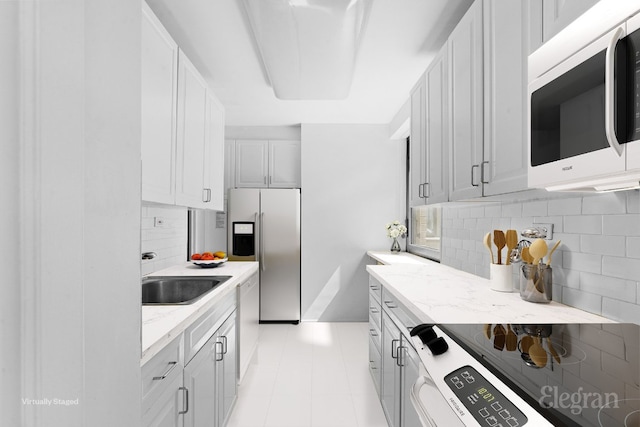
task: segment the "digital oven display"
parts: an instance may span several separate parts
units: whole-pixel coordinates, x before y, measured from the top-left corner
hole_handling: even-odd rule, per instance
[[[445,381],[456,396],[473,416],[482,426],[499,427],[513,427],[522,426],[527,423],[527,417],[507,399],[490,383],[471,366],[464,366],[445,376]]]

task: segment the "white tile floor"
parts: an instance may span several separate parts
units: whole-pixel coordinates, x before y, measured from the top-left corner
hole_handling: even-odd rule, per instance
[[[297,325],[271,324],[261,325],[260,340],[256,355],[239,387],[237,401],[227,427],[341,427],[388,427],[368,369],[368,323],[323,323],[309,322]]]

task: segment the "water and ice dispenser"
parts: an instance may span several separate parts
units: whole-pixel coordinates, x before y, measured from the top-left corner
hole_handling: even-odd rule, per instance
[[[232,255],[237,256],[255,256],[255,222],[233,222],[232,225],[233,229],[232,236]]]

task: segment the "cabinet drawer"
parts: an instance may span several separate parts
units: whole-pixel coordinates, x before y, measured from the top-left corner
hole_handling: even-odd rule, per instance
[[[181,334],[176,338],[151,359],[142,366],[141,377],[142,375],[142,389],[143,415],[147,411],[165,390],[173,381],[177,377],[182,377],[184,364],[183,353],[183,335]]]
[[[369,336],[370,342],[373,342],[377,347],[380,352],[382,348],[381,339],[381,328],[380,328],[375,324],[371,322],[369,322]]]
[[[370,336],[369,345],[369,370],[372,376],[377,393],[380,395],[380,389],[382,370],[381,368],[382,364],[381,354],[379,350],[375,345]]]
[[[370,297],[372,297],[379,303],[377,304],[381,304],[381,295],[383,286],[381,284],[378,280],[371,276],[369,276],[369,285]]]
[[[185,364],[189,362],[198,351],[215,332],[236,307],[236,292],[228,292],[230,293],[218,302],[205,314],[199,319],[194,322],[184,333]]]
[[[381,314],[382,310],[380,305],[375,299],[371,298],[369,300],[369,322],[375,324],[379,330],[381,327]]]
[[[397,300],[388,290],[383,288],[383,298],[382,307],[385,312],[387,312],[395,324],[399,327],[403,334],[408,335],[408,332],[414,327],[422,322]]]

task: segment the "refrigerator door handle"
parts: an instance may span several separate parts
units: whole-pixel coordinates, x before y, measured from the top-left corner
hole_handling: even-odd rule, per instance
[[[260,244],[260,250],[259,248],[260,254],[260,259],[261,269],[263,272],[266,271],[266,267],[264,259],[264,235],[263,231],[264,217],[264,212],[261,212],[260,217],[260,230],[259,234]]]

